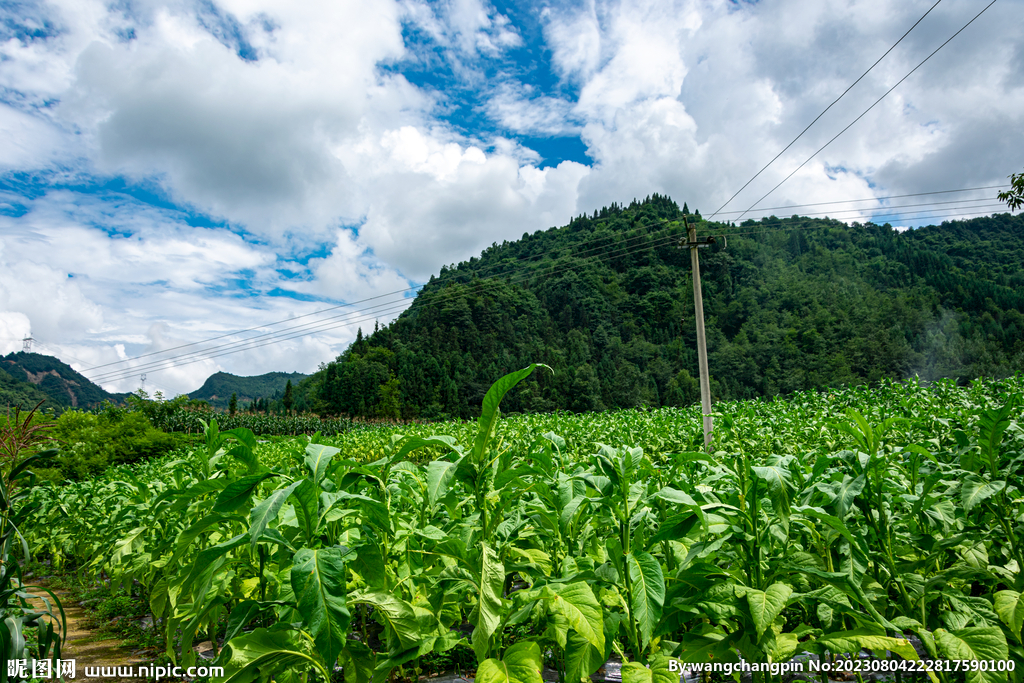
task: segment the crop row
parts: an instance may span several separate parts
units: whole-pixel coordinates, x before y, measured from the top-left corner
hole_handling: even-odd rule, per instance
[[[331,436],[354,429],[365,428],[365,424],[345,418],[328,418],[310,414],[280,415],[264,413],[241,412],[231,415],[217,412],[212,409],[204,409],[188,407],[179,407],[173,410],[155,412],[150,418],[154,426],[165,431],[193,434],[198,434],[204,431],[204,425],[215,419],[226,429],[241,428],[247,429],[257,435],[287,435],[320,433],[324,435]]]
[[[699,420],[691,410],[630,411],[605,415],[522,416],[499,421],[501,397],[536,368],[501,378],[487,393],[478,423],[367,430],[261,446],[249,430],[206,430],[206,445],[187,458],[116,469],[102,479],[32,490],[35,515],[23,528],[37,554],[144,587],[172,657],[188,666],[197,638],[226,643],[216,657],[230,681],[298,681],[313,671],[326,679],[339,664],[347,682],[386,680],[399,667],[465,643],[475,653],[478,681],[540,681],[541,665],[554,666],[568,682],[584,679],[615,653],[622,657],[624,681],[678,681],[674,662],[781,662],[804,650],[828,659],[865,649],[918,659],[905,634],[917,634],[931,659],[1016,661],[1016,672],[971,670],[969,682],[1020,680],[1024,615],[1024,485],[1019,476],[1024,453],[1019,380],[923,388],[911,383],[797,396],[786,402],[721,404],[711,453],[697,451]]]

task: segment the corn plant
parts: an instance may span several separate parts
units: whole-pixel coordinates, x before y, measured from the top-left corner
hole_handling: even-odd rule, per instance
[[[0,647],[0,662],[31,658],[39,660],[56,660],[60,658],[61,647],[66,631],[66,620],[60,601],[48,588],[23,584],[19,556],[26,562],[30,559],[28,543],[20,530],[33,514],[36,504],[30,501],[30,488],[34,479],[28,468],[34,463],[55,454],[52,450],[37,451],[47,441],[44,424],[32,424],[37,407],[24,416],[17,407],[12,414],[8,413],[6,422],[0,429],[0,537]],[[34,627],[38,633],[36,648],[28,648],[25,637],[25,630]],[[43,592],[42,607],[31,606],[29,589]],[[0,683],[6,683],[9,677],[8,668],[4,665],[0,670]]]

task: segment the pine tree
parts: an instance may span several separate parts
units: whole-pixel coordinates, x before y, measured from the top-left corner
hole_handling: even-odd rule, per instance
[[[290,413],[294,401],[292,381],[289,379],[284,390],[283,403],[286,413]]]

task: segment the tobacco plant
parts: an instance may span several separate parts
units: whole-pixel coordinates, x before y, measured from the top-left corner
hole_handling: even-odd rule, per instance
[[[144,592],[176,662],[194,662],[193,643],[209,640],[229,681],[328,679],[339,666],[346,681],[362,683],[411,676],[422,658],[461,646],[472,650],[480,681],[539,683],[543,665],[556,669],[564,681],[582,681],[617,653],[627,682],[670,681],[669,662],[781,662],[803,651],[828,659],[867,651],[910,660],[919,657],[906,638],[915,633],[931,658],[1013,661],[1016,671],[968,671],[968,683],[1022,680],[1024,494],[1020,380],[924,388],[909,383],[796,395],[787,402],[720,404],[712,449],[703,452],[698,409],[500,417],[500,400],[538,366],[501,377],[487,392],[476,424],[406,425],[263,445],[245,428],[221,432],[211,420],[204,445],[188,457],[114,469],[102,478],[65,487],[39,486],[29,497],[38,507],[24,527],[36,551]]]

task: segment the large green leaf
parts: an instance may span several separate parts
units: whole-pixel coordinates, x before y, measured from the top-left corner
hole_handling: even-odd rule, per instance
[[[265,479],[278,476],[276,473],[266,472],[262,474],[253,474],[242,477],[228,485],[218,496],[213,507],[213,512],[226,513],[232,512],[246,503],[252,495],[257,486]]]
[[[538,367],[551,368],[545,365],[535,363],[521,370],[506,375],[496,381],[488,390],[483,400],[481,414],[478,423],[478,432],[475,439],[472,455],[473,462],[479,466],[484,462],[485,453],[496,424],[500,415],[499,405],[505,394],[521,381],[527,377]]]
[[[868,553],[868,548],[863,538],[854,536],[844,522],[838,517],[830,515],[810,506],[797,508],[797,511],[802,515],[815,518],[826,524],[837,532],[852,545],[861,549],[864,553]]]
[[[635,554],[630,552],[626,557],[629,574],[631,594],[631,613],[640,633],[642,648],[646,648],[661,617],[665,595],[665,583],[660,563],[647,552]]]
[[[275,520],[288,497],[301,485],[304,480],[300,480],[283,489],[278,489],[254,507],[250,514],[250,525],[249,530],[251,547],[255,548],[269,524]]]
[[[637,662],[626,662],[621,669],[622,683],[678,683],[681,679],[679,672],[669,671],[669,658],[659,654],[651,657],[649,665],[645,666]]]
[[[308,543],[312,544],[316,538],[319,519],[319,502],[317,494],[319,487],[311,480],[307,478],[300,481],[298,486],[294,489],[291,498],[297,519]]]
[[[542,683],[542,670],[543,664],[539,646],[534,642],[519,642],[509,647],[501,659],[490,658],[481,662],[477,670],[475,678],[475,683]]]
[[[481,571],[477,597],[478,603],[474,614],[475,618],[472,645],[479,661],[485,659],[489,653],[490,645],[490,638],[500,625],[502,609],[502,594],[504,586],[505,572],[503,565],[494,551],[484,542],[481,546]]]
[[[1021,642],[1021,630],[1024,625],[1024,596],[1015,591],[1004,590],[996,593],[994,597],[994,608],[999,617],[1008,628],[1017,641]]]
[[[701,522],[702,514],[698,508],[694,511],[689,511],[679,514],[671,516],[660,525],[656,533],[648,539],[648,547],[666,540],[679,540],[687,536],[697,524]]]
[[[1005,488],[1005,482],[1001,481],[987,482],[975,476],[970,475],[963,482],[961,488],[961,499],[963,503],[964,511],[968,513],[976,506]]]
[[[189,593],[198,600],[203,598],[210,586],[215,575],[225,562],[224,556],[232,550],[247,543],[249,539],[248,533],[243,533],[217,545],[200,551],[186,573],[183,578],[179,579],[176,585],[181,587],[183,593]]]
[[[758,640],[784,609],[793,591],[790,586],[780,583],[774,583],[766,591],[752,590],[746,591],[746,596],[757,634]]]
[[[251,633],[236,637],[227,644],[215,663],[224,667],[224,676],[218,680],[222,683],[263,683],[285,673],[314,669],[326,680],[330,680],[330,673],[313,649],[313,644],[307,635],[295,630],[271,630],[260,628]]]
[[[368,496],[341,491],[339,492],[329,492],[321,495],[321,499],[324,503],[321,515],[325,515],[328,510],[343,501],[352,504],[363,512],[367,522],[378,529],[387,532],[391,532],[391,521],[387,506],[383,503]]]
[[[978,422],[979,432],[979,444],[993,474],[997,474],[999,470],[998,456],[1004,433],[1011,423],[1013,413],[1020,414],[1012,399],[1001,408],[988,410],[980,413]]]
[[[569,584],[551,584],[545,587],[543,595],[550,600],[549,605],[551,610],[564,616],[569,626],[582,636],[598,650],[603,651],[605,647],[603,611],[589,584],[580,581]]]
[[[886,636],[875,631],[867,629],[857,629],[841,632],[830,633],[801,645],[810,651],[820,653],[827,651],[833,654],[856,653],[863,649],[867,649],[878,652],[890,651],[907,660],[917,660],[918,656],[915,649],[908,640]]]
[[[225,633],[225,641],[230,641],[244,629],[261,611],[259,603],[254,600],[244,600],[236,605],[230,612],[230,616],[227,622]]]
[[[371,683],[377,662],[376,654],[367,646],[359,641],[350,639],[346,642],[346,646],[342,652],[340,658],[343,669],[345,683]]]
[[[596,649],[589,641],[577,632],[573,631],[568,634],[565,650],[565,680],[569,683],[577,683],[581,681],[590,681],[589,676],[598,670],[605,662],[607,658],[604,651]]]
[[[693,508],[699,510],[700,506],[691,496],[682,491],[666,486],[658,491],[655,495],[660,498],[673,503]]]
[[[320,483],[325,475],[333,457],[339,453],[341,449],[320,444],[311,444],[305,447],[305,453],[304,462],[309,469],[315,483]]]
[[[440,460],[436,460],[428,464],[427,469],[427,496],[429,505],[432,507],[442,498],[447,494],[451,482],[455,473],[455,464],[451,462]]]
[[[791,507],[789,490],[793,487],[792,476],[788,469],[778,465],[768,465],[766,466],[754,466],[750,468],[756,477],[766,482],[770,499],[777,516],[784,521],[788,520]]]
[[[349,601],[354,604],[367,604],[371,606],[397,639],[399,650],[408,650],[416,647],[425,636],[436,629],[437,624],[430,613],[422,613],[411,604],[393,595],[375,592],[359,592],[349,595]]]
[[[863,491],[866,485],[866,477],[862,474],[854,478],[847,474],[839,485],[836,495],[835,501],[836,515],[841,520],[845,519],[846,515],[853,507],[856,499]]]
[[[995,626],[988,627],[972,627],[949,631],[940,628],[934,631],[935,640],[941,655],[953,660],[974,660],[1003,661],[1009,659],[1009,649],[1004,635],[1001,629]],[[1007,680],[1006,672],[988,671],[966,671],[966,683],[1001,683]]]
[[[243,517],[236,515],[213,513],[204,516],[178,534],[175,543],[175,551],[168,562],[169,566],[175,566],[185,556],[195,539],[210,527],[229,521],[244,521]]]
[[[456,453],[461,453],[462,449],[457,443],[454,437],[443,435],[435,435],[424,438],[417,436],[408,436],[403,439],[401,448],[394,455],[395,460],[401,459],[415,450],[426,447],[434,446],[449,450]]]
[[[332,666],[344,646],[350,620],[350,614],[346,606],[346,584],[343,558],[348,550],[339,546],[325,549],[315,549],[303,548],[296,553],[291,573],[291,582],[296,598],[298,611],[303,617],[306,629],[313,636],[318,651],[325,662]]]

